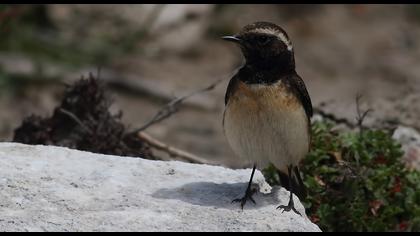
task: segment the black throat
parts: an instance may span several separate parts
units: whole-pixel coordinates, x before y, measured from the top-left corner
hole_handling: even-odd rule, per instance
[[[254,59],[250,58],[246,59],[246,63],[239,71],[239,79],[244,82],[248,84],[272,84],[283,78],[295,73],[295,64],[293,56],[291,58],[287,58],[281,57],[265,59]]]

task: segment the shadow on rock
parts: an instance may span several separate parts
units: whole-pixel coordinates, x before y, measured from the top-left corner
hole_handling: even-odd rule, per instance
[[[219,208],[236,209],[240,209],[240,203],[232,203],[232,200],[238,198],[242,197],[248,184],[246,183],[241,183],[227,184],[229,183],[218,184],[210,182],[195,182],[193,183],[189,183],[177,188],[166,188],[160,189],[153,193],[151,197],[166,199],[175,199],[195,205],[206,206],[210,206]],[[249,200],[244,207],[244,209],[251,209],[260,208],[271,204],[274,210],[279,204],[285,204],[279,201],[281,194],[281,199],[287,199],[287,192],[281,191],[279,187],[273,187],[272,191],[268,194],[264,194],[257,191],[253,197],[257,204],[254,204]]]

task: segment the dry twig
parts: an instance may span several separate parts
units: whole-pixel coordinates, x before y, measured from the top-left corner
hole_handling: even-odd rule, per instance
[[[316,113],[320,115],[324,118],[331,120],[338,124],[343,124],[348,127],[352,129],[355,128],[355,124],[354,124],[348,120],[344,118],[340,118],[336,117],[333,113],[329,113],[324,111],[319,108],[314,108],[314,113]]]
[[[140,132],[136,135],[143,141],[147,143],[152,147],[165,152],[174,157],[177,157],[185,161],[202,164],[213,164],[203,158],[187,152],[173,147],[166,144],[158,140],[157,140],[144,132]]]
[[[343,124],[349,128],[351,129],[358,128],[359,128],[360,132],[361,132],[367,127],[363,125],[363,123],[365,119],[368,114],[369,113],[373,111],[372,109],[366,109],[368,110],[362,112],[360,106],[360,101],[363,95],[357,94],[356,99],[356,112],[357,110],[356,125],[352,122],[345,118],[338,118],[335,114],[326,112],[320,108],[313,108],[314,112],[320,115],[324,118],[331,120],[338,124]]]
[[[189,98],[197,94],[212,90],[213,89],[221,82],[225,79],[219,79],[210,85],[198,90],[192,92],[188,94],[178,98],[174,99],[168,103],[154,115],[154,117],[147,122],[146,123],[146,124],[139,128],[131,132],[132,133],[138,133],[145,130],[146,129],[152,125],[162,121],[178,111],[179,106],[184,100]]]
[[[367,109],[366,111],[362,112],[360,108],[360,101],[362,97],[362,95],[361,94],[357,94],[356,99],[356,105],[357,115],[356,119],[357,123],[357,127],[359,128],[359,132],[362,133],[365,127],[363,126],[363,122],[366,117],[367,116],[369,112],[374,111],[371,109]]]
[[[66,115],[71,118],[71,119],[77,123],[88,133],[92,133],[92,132],[78,117],[71,112],[65,109],[61,108],[57,109],[62,113]]]

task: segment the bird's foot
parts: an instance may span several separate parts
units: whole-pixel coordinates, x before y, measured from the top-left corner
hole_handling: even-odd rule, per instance
[[[255,189],[247,189],[247,190],[244,197],[236,199],[233,200],[232,203],[239,202],[241,203],[241,209],[243,210],[244,205],[246,204],[247,200],[251,200],[254,204],[256,204],[255,200],[252,198],[253,194],[255,194],[257,190]]]
[[[284,211],[288,212],[292,210],[297,214],[301,216],[302,216],[300,212],[298,212],[294,206],[294,202],[293,201],[289,201],[289,204],[287,205],[281,205],[276,208],[277,209],[283,209],[282,214]]]

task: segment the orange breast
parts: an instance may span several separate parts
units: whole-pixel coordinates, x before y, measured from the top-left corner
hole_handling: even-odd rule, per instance
[[[293,93],[285,85],[280,82],[272,85],[247,85],[239,81],[227,104],[224,116],[224,126],[225,134],[232,148],[239,158],[243,158],[262,167],[266,166],[269,162],[273,163],[279,170],[287,170],[287,166],[291,164],[295,165],[300,160],[305,157],[309,147],[308,121],[303,107]]]
[[[242,108],[251,111],[259,112],[263,109],[277,109],[290,110],[292,111],[298,109],[301,105],[299,101],[289,89],[289,88],[280,81],[275,84],[271,85],[248,85],[242,82],[238,82],[237,86],[231,97],[228,105],[239,106],[237,109],[241,109]]]

